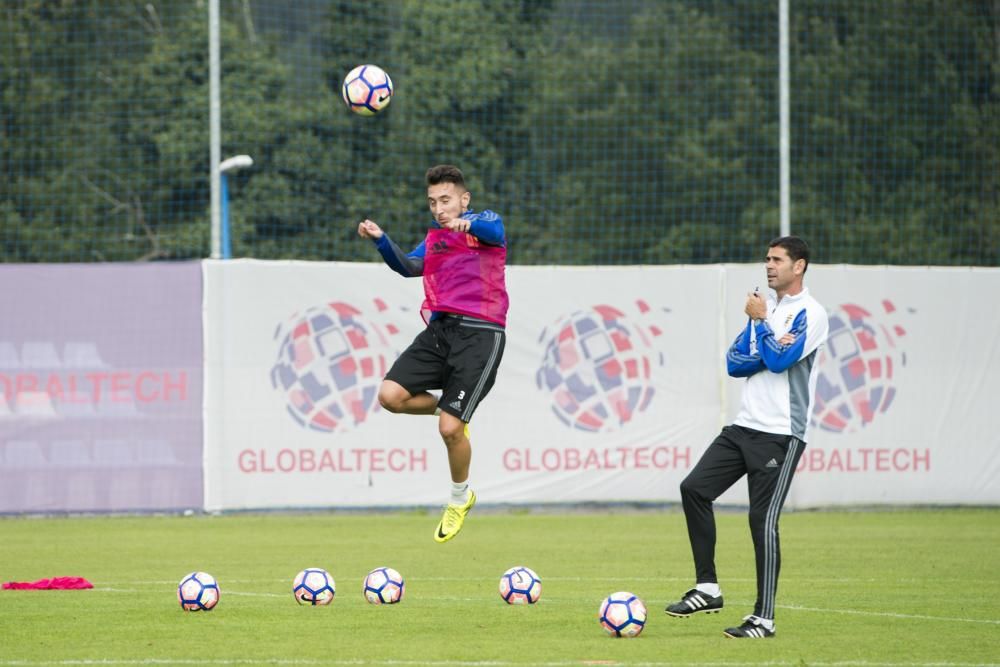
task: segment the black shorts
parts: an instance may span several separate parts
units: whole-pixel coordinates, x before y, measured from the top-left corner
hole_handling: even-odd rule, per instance
[[[478,319],[454,315],[447,315],[432,320],[395,362],[385,377],[399,384],[412,395],[423,392],[440,389],[442,393],[438,404],[440,409],[468,423],[481,400],[488,394],[494,383],[505,345],[505,330],[499,325]]]

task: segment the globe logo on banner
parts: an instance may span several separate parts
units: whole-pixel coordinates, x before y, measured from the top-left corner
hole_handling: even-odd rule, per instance
[[[664,365],[663,354],[653,348],[652,340],[663,332],[654,325],[645,326],[629,320],[623,311],[609,305],[596,305],[563,317],[542,331],[538,341],[544,348],[543,360],[536,374],[537,387],[550,396],[552,412],[568,427],[588,432],[610,432],[620,429],[648,407],[655,393],[652,381],[653,368]],[[651,308],[642,300],[636,302],[640,316],[648,314]]]
[[[379,325],[364,316],[358,308],[344,302],[331,302],[293,315],[275,330],[274,338],[279,342],[277,359],[270,372],[272,386],[284,397],[288,413],[304,428],[327,433],[347,431],[364,422],[368,416],[378,410],[377,392],[390,360],[387,354],[390,349],[389,336],[399,332],[393,324]],[[378,313],[388,309],[382,300],[375,299]]]
[[[855,304],[844,304],[829,313],[829,332],[827,344],[818,359],[819,369],[812,421],[825,431],[837,433],[854,432],[872,423],[878,414],[883,414],[890,408],[896,393],[896,380],[899,369],[905,365],[906,357],[898,342],[906,333],[902,326],[890,324],[887,320],[897,310],[891,301],[885,300],[881,303],[883,314],[877,318],[864,308]]]

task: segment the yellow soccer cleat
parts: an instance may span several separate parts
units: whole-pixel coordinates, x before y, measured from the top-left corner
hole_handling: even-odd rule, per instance
[[[461,505],[448,504],[445,508],[442,518],[437,527],[435,533],[434,538],[436,542],[443,543],[451,539],[457,535],[462,528],[467,515],[474,505],[477,498],[475,493],[470,489],[469,492],[469,497],[466,503]]]

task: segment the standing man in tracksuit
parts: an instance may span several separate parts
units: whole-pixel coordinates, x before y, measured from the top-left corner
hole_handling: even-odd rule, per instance
[[[474,213],[469,206],[471,197],[461,170],[452,165],[437,165],[426,171],[427,203],[432,217],[425,239],[412,252],[404,253],[375,222],[366,219],[358,224],[359,236],[373,240],[386,265],[404,277],[423,277],[425,297],[422,307],[428,325],[395,362],[381,383],[378,399],[388,412],[437,416],[439,433],[446,447],[452,483],[449,500],[434,533],[434,540],[442,544],[457,535],[477,498],[469,484],[472,453],[468,425],[476,408],[493,386],[505,346],[505,325],[509,301],[505,283],[506,239],[502,218],[490,209]],[[442,390],[438,397],[429,390]]]
[[[802,283],[809,263],[809,247],[799,237],[787,236],[771,240],[765,260],[767,282],[775,297],[766,299],[756,291],[748,295],[744,310],[749,321],[727,352],[728,375],[746,378],[740,411],[733,424],[725,427],[681,484],[680,488],[696,572],[696,585],[677,602],[666,607],[667,614],[677,617],[720,611],[724,605],[714,562],[716,538],[713,502],[744,475],[748,475],[749,519],[756,559],[757,597],[753,614],[745,617],[741,625],[724,630],[724,635],[734,638],[767,638],[775,636],[774,607],[780,563],[778,519],[806,441],[816,382],[818,353],[828,337],[827,311],[812,297]]]

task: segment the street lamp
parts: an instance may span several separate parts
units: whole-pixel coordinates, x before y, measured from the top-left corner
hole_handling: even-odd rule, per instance
[[[231,253],[229,209],[229,194],[226,173],[232,171],[253,166],[253,159],[248,155],[237,155],[222,161],[219,165],[221,198],[221,259],[231,259]]]

